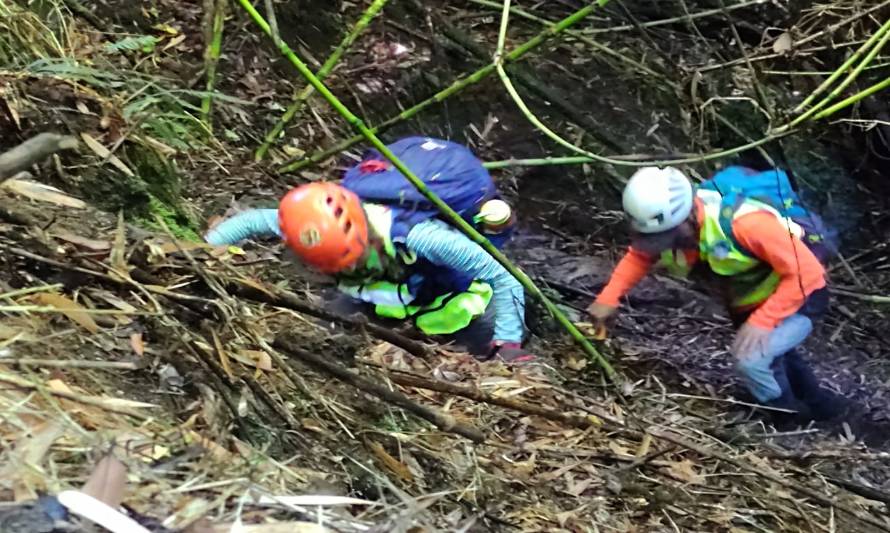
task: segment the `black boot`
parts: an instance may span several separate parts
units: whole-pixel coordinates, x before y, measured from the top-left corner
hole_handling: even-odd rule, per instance
[[[770,415],[776,426],[786,426],[803,425],[814,419],[810,406],[800,400],[789,390],[783,392],[782,396],[773,400],[763,403],[768,407],[786,410],[793,412],[774,411],[770,411]]]
[[[771,417],[776,425],[781,427],[805,424],[813,419],[813,414],[809,405],[800,399],[791,386],[789,378],[786,374],[786,365],[784,355],[776,358],[771,366],[775,378],[782,392],[780,397],[764,403],[768,407],[786,410],[794,412],[770,411]]]
[[[836,418],[841,416],[849,409],[850,403],[847,399],[820,386],[819,382],[806,360],[794,350],[788,352],[783,356],[785,369],[791,390],[795,396],[808,405],[815,420],[827,420]]]

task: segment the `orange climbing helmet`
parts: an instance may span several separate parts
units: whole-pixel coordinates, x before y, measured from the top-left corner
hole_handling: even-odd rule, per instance
[[[352,192],[335,183],[311,183],[291,189],[281,200],[279,206],[279,223],[285,243],[307,264],[325,273],[333,274],[353,266],[363,255],[368,245],[368,223],[359,198]]]

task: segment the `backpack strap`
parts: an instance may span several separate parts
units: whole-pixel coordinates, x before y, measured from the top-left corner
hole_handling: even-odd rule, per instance
[[[738,251],[752,258],[756,258],[756,256],[744,247],[735,236],[733,230],[732,225],[735,214],[745,201],[746,197],[735,192],[731,192],[724,196],[721,202],[718,221],[722,231],[727,238]]]

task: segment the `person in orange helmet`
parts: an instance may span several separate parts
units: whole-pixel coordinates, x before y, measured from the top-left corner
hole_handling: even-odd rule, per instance
[[[298,186],[283,196],[277,209],[255,209],[238,214],[209,231],[205,240],[214,245],[233,244],[250,237],[277,235],[306,264],[337,279],[339,289],[353,299],[371,305],[378,317],[413,320],[418,329],[430,335],[452,335],[474,326],[483,332],[484,342],[479,342],[479,332],[470,335],[469,347],[479,359],[497,358],[510,362],[526,362],[535,357],[522,348],[524,316],[524,292],[518,281],[479,245],[436,215],[438,211],[421,197],[407,179],[377,152],[371,151],[361,163],[348,170],[342,183],[324,182]],[[498,247],[508,239],[514,218],[508,205],[500,199],[488,172],[466,147],[447,141],[425,137],[408,137],[388,146],[451,207],[484,232]],[[493,327],[488,321],[492,313],[485,312],[493,307]]]

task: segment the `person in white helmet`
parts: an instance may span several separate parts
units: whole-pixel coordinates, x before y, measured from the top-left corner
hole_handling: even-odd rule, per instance
[[[614,270],[608,283],[587,310],[599,329],[616,311],[620,301],[657,263],[676,275],[693,275],[719,290],[738,329],[731,347],[737,369],[751,394],[762,404],[798,412],[795,421],[832,418],[841,413],[843,402],[841,398],[823,389],[795,347],[808,337],[816,320],[827,308],[826,272],[813,243],[818,240],[814,228],[805,238],[803,228],[764,197],[781,197],[792,189],[784,172],[774,169],[765,173],[742,167],[729,167],[698,188],[678,168],[643,167],[635,173],[623,191],[623,207],[633,231],[632,245]],[[765,183],[768,191],[756,199],[736,192]],[[776,191],[769,191],[769,184],[777,182]],[[734,193],[731,203],[726,197]]]

